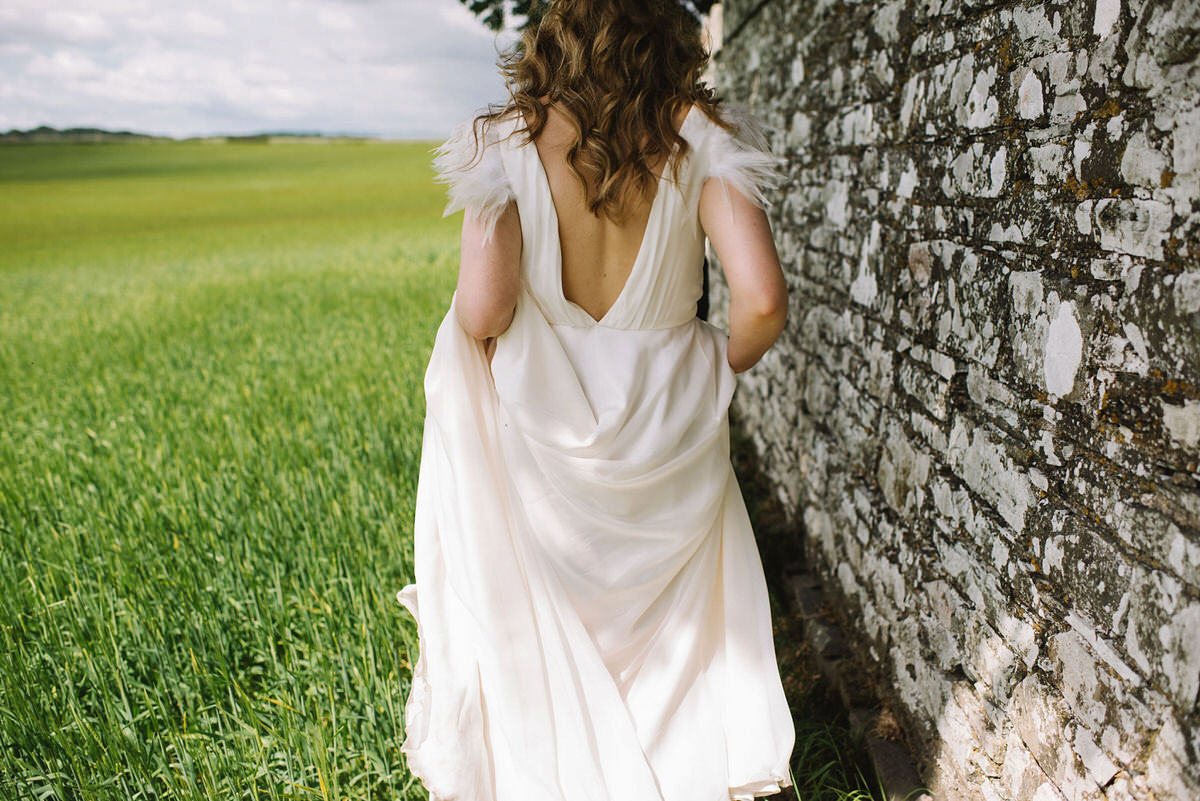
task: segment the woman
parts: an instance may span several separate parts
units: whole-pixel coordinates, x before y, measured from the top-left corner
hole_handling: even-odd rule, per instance
[[[420,652],[406,709],[408,762],[436,801],[714,801],[772,794],[787,786],[793,731],[774,658],[765,581],[746,511],[729,459],[728,407],[737,372],[752,367],[779,335],[786,315],[786,291],[760,195],[777,161],[745,138],[749,128],[728,122],[699,78],[706,60],[696,21],[673,0],[561,0],[504,60],[511,102],[463,125],[441,150],[436,165],[450,188],[452,210],[465,207],[460,272],[451,308],[438,332],[425,382],[427,413],[415,521],[416,582],[398,596],[418,621]],[[720,259],[731,293],[728,336],[695,317],[706,235]]]

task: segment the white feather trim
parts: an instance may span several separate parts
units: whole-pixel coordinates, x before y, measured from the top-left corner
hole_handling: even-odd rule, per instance
[[[473,119],[457,125],[449,139],[434,151],[433,165],[437,173],[436,181],[446,185],[449,201],[443,213],[443,217],[464,209],[483,223],[485,244],[492,237],[497,221],[507,205],[515,196],[504,169],[494,130],[495,125],[482,126],[477,143],[473,130]]]
[[[777,188],[782,182],[781,170],[784,160],[770,153],[767,139],[758,122],[744,108],[728,105],[724,116],[738,128],[733,134],[714,124],[708,147],[708,176],[721,180],[728,200],[728,192],[730,185],[762,208],[769,207],[769,202],[764,190]]]

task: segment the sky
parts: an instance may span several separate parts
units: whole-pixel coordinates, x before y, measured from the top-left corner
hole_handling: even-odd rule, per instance
[[[439,138],[482,105],[505,99],[503,83],[495,66],[499,50],[516,40],[513,31],[497,35],[484,27],[458,0],[0,0],[0,132],[46,125],[58,128],[94,127],[180,137],[288,130],[359,134],[389,138]]]

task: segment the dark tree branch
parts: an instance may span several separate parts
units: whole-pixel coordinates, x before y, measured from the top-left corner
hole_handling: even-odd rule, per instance
[[[523,28],[529,24],[536,24],[549,5],[548,0],[513,0],[510,11],[508,0],[459,0],[473,13],[480,18],[483,23],[492,30],[499,31],[511,20],[519,18],[525,19],[519,27]],[[683,5],[698,16],[708,13],[717,0],[679,0]]]

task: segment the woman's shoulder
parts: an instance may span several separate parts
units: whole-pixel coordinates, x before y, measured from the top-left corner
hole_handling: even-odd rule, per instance
[[[688,131],[684,135],[694,152],[693,159],[702,179],[716,178],[741,191],[761,206],[767,205],[766,191],[779,185],[784,161],[771,152],[770,142],[759,119],[747,107],[730,103],[723,103],[714,112],[716,120],[700,107],[694,106],[687,119]]]
[[[710,113],[699,105],[692,105],[679,132],[692,144],[708,149],[730,147],[748,148],[761,151],[769,151],[769,144],[762,122],[746,106],[725,102]]]
[[[449,136],[437,151],[449,150],[462,151],[469,149],[473,155],[481,155],[484,150],[500,145],[513,139],[513,134],[517,132],[519,115],[515,112],[494,112],[489,109],[481,109],[454,125]]]
[[[496,222],[506,205],[515,198],[514,188],[505,169],[501,150],[515,131],[514,122],[505,115],[493,117],[483,114],[476,114],[455,126],[449,138],[434,150],[433,166],[436,173],[436,180],[446,186],[448,199],[444,215],[465,209],[479,216],[485,226],[485,240],[490,237]]]

